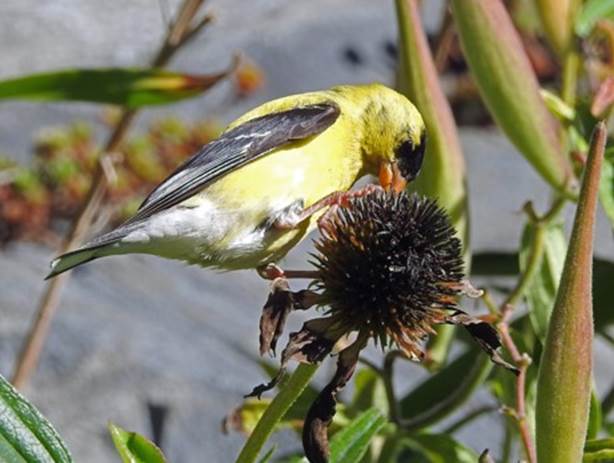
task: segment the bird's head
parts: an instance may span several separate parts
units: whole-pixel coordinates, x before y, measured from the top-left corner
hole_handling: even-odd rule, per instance
[[[403,190],[407,183],[415,179],[420,171],[423,162],[426,146],[426,129],[421,115],[414,105],[404,96],[393,90],[379,84],[373,84],[365,87],[369,89],[369,101],[364,113],[365,135],[363,155],[368,172],[377,175],[383,187],[387,189],[392,188],[398,191]]]

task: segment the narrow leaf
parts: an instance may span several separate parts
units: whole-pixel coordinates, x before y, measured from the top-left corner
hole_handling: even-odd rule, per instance
[[[599,439],[595,439],[587,440],[584,449],[584,455],[582,460],[584,463],[593,462],[611,463],[614,459],[614,438],[610,437],[611,438]]]
[[[614,19],[614,0],[588,0],[581,9],[580,13],[576,16],[575,29],[576,33],[581,37],[586,37],[592,30],[598,20],[607,18]]]
[[[0,81],[0,99],[15,99],[37,101],[80,101],[121,105],[132,109],[143,106],[165,104],[194,96],[207,90],[229,74],[232,70],[209,75],[195,75],[181,74],[159,69],[132,69],[113,68],[109,69],[71,69],[31,75],[8,80]]]
[[[588,422],[592,372],[593,315],[592,310],[592,269],[594,226],[601,168],[606,136],[605,124],[599,122],[593,134],[585,173],[563,272],[550,322],[539,369],[536,426],[536,443],[539,463],[574,463],[581,460]]]
[[[366,452],[372,439],[383,426],[386,422],[385,417],[376,409],[372,408],[361,414],[346,427],[334,435],[330,444],[330,463],[354,463],[359,461]]]
[[[594,389],[592,390],[590,401],[589,417],[588,424],[587,435],[587,439],[595,439],[598,435],[602,427],[602,411],[601,404],[596,394]]]
[[[135,432],[129,432],[111,423],[108,427],[114,444],[123,462],[124,463],[165,463],[166,461],[160,449],[147,439],[141,435]]]
[[[444,368],[430,376],[402,399],[399,405],[401,414],[406,422],[406,429],[417,429],[429,426],[441,420],[460,407],[485,380],[492,369],[492,364],[489,358],[477,349],[472,348],[463,354]]]
[[[65,463],[72,462],[71,456],[58,434],[48,421],[12,386],[0,375],[0,461],[12,462],[43,463]]]
[[[566,192],[573,175],[570,163],[565,157],[560,138],[561,126],[549,112],[540,94],[538,81],[527,57],[521,40],[501,0],[451,0],[452,12],[466,60],[484,101],[499,126],[543,178],[559,191]]]

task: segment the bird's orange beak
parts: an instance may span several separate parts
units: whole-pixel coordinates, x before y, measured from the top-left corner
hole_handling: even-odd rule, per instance
[[[403,177],[396,163],[384,162],[380,165],[379,176],[379,180],[382,187],[386,190],[390,190],[392,188],[395,192],[400,192],[404,190],[407,184],[407,180]]]

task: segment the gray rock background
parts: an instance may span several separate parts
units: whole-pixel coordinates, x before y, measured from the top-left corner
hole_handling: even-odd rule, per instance
[[[220,435],[220,420],[264,376],[256,363],[259,310],[268,287],[251,272],[219,274],[143,255],[100,260],[75,272],[66,290],[38,370],[26,393],[62,433],[78,462],[117,462],[104,426],[107,420],[149,434],[146,400],[170,406],[164,449],[170,462],[231,462],[243,442],[242,435]],[[352,0],[313,0],[309,2],[210,0],[208,9],[216,14],[217,22],[175,58],[172,69],[206,73],[226,67],[233,51],[242,50],[267,73],[266,89],[235,106],[226,107],[224,86],[206,96],[161,109],[148,110],[139,118],[137,126],[168,112],[191,120],[213,114],[226,122],[259,102],[278,96],[349,82],[392,81],[392,64],[383,51],[384,43],[397,37],[392,1]],[[147,63],[163,36],[166,18],[171,17],[178,1],[63,0],[40,2],[33,0],[3,0],[0,4],[0,78],[65,67],[138,66]],[[526,199],[534,199],[539,206],[546,205],[548,190],[519,154],[496,132],[464,129],[461,134],[469,175],[473,246],[475,250],[511,250],[517,246],[524,218],[518,211]],[[53,250],[36,245],[20,244],[0,252],[0,373],[8,376],[33,312]],[[0,150],[27,161],[33,133],[45,127],[64,124],[78,118],[97,123],[100,108],[86,104],[51,104],[0,102]],[[471,429],[462,432],[459,437],[477,450],[498,448],[497,417],[479,419]],[[604,216],[599,217],[597,253],[614,257],[612,235]],[[397,381],[402,391],[425,375],[419,366],[407,365],[401,369]],[[365,64],[354,68],[341,59],[342,50],[350,45],[362,54]],[[603,356],[597,356],[598,387],[611,382],[611,370]],[[440,2],[425,2],[427,28],[438,23]],[[310,243],[305,243],[287,258],[288,267],[301,265]],[[275,438],[286,451],[297,447],[297,441],[288,433]],[[484,397],[478,397],[469,407],[483,402]]]

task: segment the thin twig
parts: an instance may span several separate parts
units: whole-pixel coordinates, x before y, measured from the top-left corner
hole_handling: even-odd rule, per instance
[[[63,253],[76,246],[80,243],[89,230],[94,219],[100,209],[108,187],[108,180],[103,166],[107,163],[113,163],[112,153],[118,149],[137,113],[137,110],[124,110],[112,133],[105,144],[84,204],[59,252]],[[48,333],[50,324],[59,303],[62,290],[71,274],[67,272],[56,277],[48,283],[40,300],[35,318],[31,326],[18,357],[12,378],[13,385],[17,388],[21,388],[26,384],[36,367]],[[164,67],[176,51],[185,43],[184,37],[190,30],[190,25],[204,0],[185,0],[180,9],[175,22],[169,29],[161,48],[152,62],[152,67]]]
[[[514,342],[509,332],[509,327],[508,323],[513,309],[512,305],[507,305],[502,312],[502,321],[498,324],[498,328],[501,335],[502,341],[519,370],[519,374],[516,378],[516,395],[515,399],[516,405],[514,416],[516,420],[529,463],[537,463],[535,445],[528,426],[526,414],[525,386],[526,380],[526,373],[531,361],[530,357],[526,353],[521,354]]]

